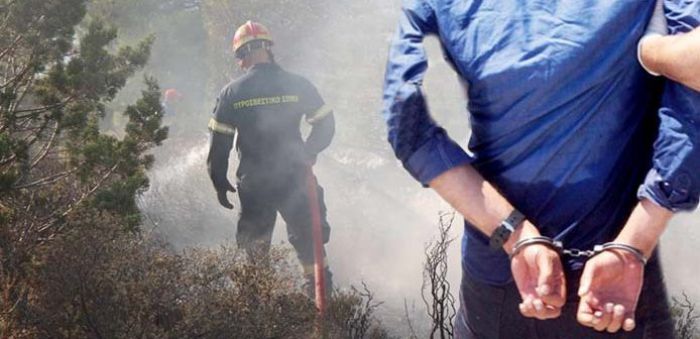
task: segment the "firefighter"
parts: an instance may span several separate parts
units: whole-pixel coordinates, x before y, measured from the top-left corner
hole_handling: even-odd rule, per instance
[[[237,192],[227,178],[229,155],[234,143],[240,160],[236,173],[238,194],[241,208],[236,237],[238,246],[247,250],[269,251],[275,221],[278,212],[287,224],[288,239],[293,246],[304,269],[307,293],[312,297],[314,289],[314,257],[309,193],[307,179],[319,153],[329,146],[335,131],[335,123],[332,110],[326,105],[315,87],[305,78],[285,71],[276,63],[271,49],[273,41],[267,28],[259,23],[248,21],[236,31],[233,41],[233,49],[238,65],[246,74],[225,86],[219,95],[209,126],[211,137],[210,149],[207,161],[209,173],[221,205],[229,209],[233,208],[227,197],[227,192]],[[324,244],[328,242],[330,231],[327,221],[322,188],[315,184],[317,190],[322,224]],[[312,126],[308,136],[304,141],[299,127],[302,118]],[[327,291],[331,290],[331,275],[324,257]]]
[[[163,100],[161,104],[164,110],[166,116],[177,116],[177,109],[179,105],[183,98],[183,96],[177,89],[173,88],[169,88],[164,91]]]

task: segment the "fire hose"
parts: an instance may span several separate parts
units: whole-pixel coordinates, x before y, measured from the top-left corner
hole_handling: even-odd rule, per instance
[[[312,234],[314,250],[315,295],[315,302],[321,318],[325,317],[326,303],[326,293],[324,255],[322,229],[321,214],[317,188],[317,182],[312,170],[311,165],[307,169],[307,186],[310,212],[312,224]]]

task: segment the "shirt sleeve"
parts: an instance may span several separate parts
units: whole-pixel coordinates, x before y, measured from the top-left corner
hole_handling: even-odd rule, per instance
[[[661,206],[673,211],[691,211],[697,207],[700,194],[700,148],[697,143],[700,139],[700,93],[673,81],[667,81],[665,87],[659,112],[660,121],[659,134],[654,145],[653,167],[648,174],[646,180],[640,188],[638,194],[639,198],[647,198]],[[700,1],[691,2],[682,0],[665,0],[665,15],[668,22],[669,34],[678,34],[687,32],[700,25]]]
[[[437,34],[438,29],[434,11],[424,0],[404,0],[397,32],[391,45],[385,75],[382,113],[388,126],[388,139],[397,157],[412,176],[426,186],[430,181],[444,172],[461,164],[469,163],[473,160],[462,148],[449,138],[445,130],[434,121],[429,114],[425,98],[421,91],[422,81],[428,66],[427,58],[422,41],[426,35]]]

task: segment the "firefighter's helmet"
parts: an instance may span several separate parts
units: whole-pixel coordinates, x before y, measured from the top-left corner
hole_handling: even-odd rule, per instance
[[[251,43],[257,42],[261,44],[257,47],[269,48],[273,43],[271,35],[268,29],[263,25],[259,23],[251,21],[247,21],[246,23],[239,27],[235,33],[233,40],[233,51],[236,56],[240,56],[251,50]]]
[[[182,99],[184,97],[183,96],[177,89],[173,88],[169,88],[164,91],[164,101],[167,102],[174,102]]]

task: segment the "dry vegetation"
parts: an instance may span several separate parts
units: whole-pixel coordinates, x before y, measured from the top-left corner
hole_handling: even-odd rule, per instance
[[[335,291],[329,303],[327,320],[319,324],[314,303],[301,292],[298,268],[290,263],[286,250],[275,249],[267,256],[248,256],[227,245],[217,249],[193,249],[178,254],[159,241],[114,230],[109,224],[104,215],[99,217],[81,216],[82,220],[72,231],[59,238],[41,252],[33,266],[30,292],[18,321],[3,337],[26,338],[315,338],[387,338],[388,334],[374,317],[377,304],[368,288]]]
[[[450,232],[455,216],[455,212],[444,212],[440,214],[438,238],[427,244],[425,252],[426,256],[426,261],[424,262],[422,296],[428,315],[432,322],[432,325],[429,334],[430,338],[452,338],[454,335],[454,319],[456,314],[455,303],[455,299],[451,292],[451,287],[447,276],[448,266],[447,256],[449,247],[454,239],[450,238]]]
[[[148,187],[146,172],[153,161],[150,149],[164,140],[167,130],[161,127],[160,91],[154,81],[150,79],[140,101],[123,105],[126,130],[120,139],[102,134],[99,126],[109,114],[120,114],[107,109],[129,78],[144,68],[154,42],[149,39],[118,50],[114,45],[118,32],[97,22],[84,23],[87,0],[0,0],[0,88],[0,338],[389,338],[375,315],[380,304],[367,286],[333,291],[326,319],[318,319],[314,303],[302,293],[298,266],[289,262],[287,251],[276,249],[268,255],[247,256],[230,246],[175,251],[167,244],[139,231],[141,216],[133,198]],[[208,46],[212,63],[216,66],[208,80],[217,87],[227,80],[222,68],[230,54],[211,52],[226,50],[227,37],[231,35],[232,23],[263,14],[280,38],[279,50],[298,48],[293,34],[324,20],[323,8],[313,1],[282,1],[286,6],[276,6],[272,0],[249,2],[247,7],[234,8],[231,1],[211,0],[201,2],[204,32],[190,38]],[[442,215],[438,240],[427,246],[423,295],[432,323],[430,337],[453,337],[454,301],[446,277],[451,215]],[[153,23],[178,22],[168,17],[152,18],[150,11],[170,12],[155,0],[122,2],[93,0],[93,15],[98,9],[111,24],[128,18],[121,26],[139,28]],[[675,303],[674,314],[680,339],[690,339],[697,331],[695,306],[686,298]],[[305,15],[305,20],[289,21],[289,11]],[[76,47],[76,26],[82,33],[80,44]],[[304,41],[306,45],[316,44],[317,35]],[[178,14],[192,18],[200,17],[189,12]],[[141,32],[131,32],[139,42]],[[366,126],[377,123],[367,118]],[[346,1],[346,6],[362,3]],[[331,57],[344,58],[342,52]]]
[[[676,335],[678,339],[700,339],[700,329],[697,325],[697,322],[700,317],[696,310],[696,306],[688,297],[684,292],[681,298],[672,297],[672,313],[676,331]]]

